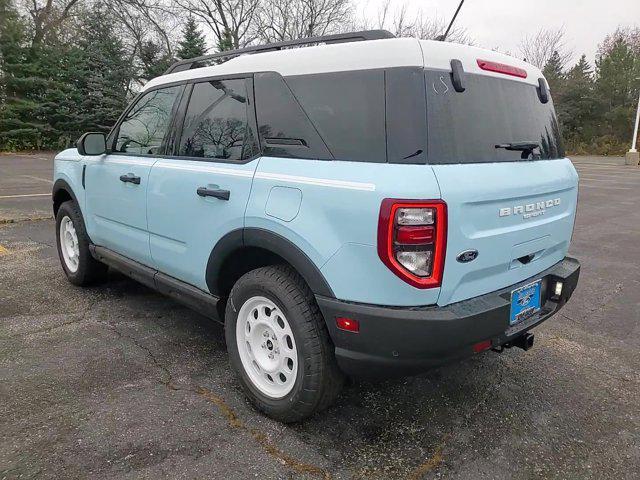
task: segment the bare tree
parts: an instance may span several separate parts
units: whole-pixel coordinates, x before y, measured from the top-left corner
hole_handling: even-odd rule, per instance
[[[448,25],[448,21],[442,17],[426,15],[422,9],[410,11],[406,3],[391,8],[391,0],[386,0],[379,7],[375,21],[363,15],[363,21],[354,23],[356,29],[386,29],[398,37],[411,37],[429,40],[435,39],[444,33]],[[473,44],[474,42],[464,27],[454,24],[445,41],[458,43]]]
[[[139,49],[144,42],[151,40],[160,44],[167,55],[172,56],[175,43],[174,33],[179,22],[169,2],[162,0],[103,0],[115,17],[119,20],[118,24],[122,28],[125,39]]]
[[[573,53],[567,46],[565,38],[565,29],[562,27],[557,29],[551,29],[541,28],[534,36],[525,36],[520,43],[518,49],[520,54],[524,60],[537,66],[542,70],[556,50],[560,58],[561,65],[563,69],[572,57]]]
[[[607,35],[603,41],[598,47],[597,57],[600,57],[610,52],[616,42],[622,40],[629,45],[632,50],[638,55],[640,55],[640,27],[636,26],[628,26],[626,27],[620,26],[611,34]]]
[[[137,73],[128,88],[132,89],[135,85],[161,74],[173,62],[174,50],[177,40],[179,19],[168,0],[99,0],[108,8],[111,15],[116,19],[115,26],[128,51],[129,63],[136,66]]]
[[[233,48],[238,48],[246,46],[257,38],[255,19],[260,0],[175,0],[181,10],[189,12],[209,27],[216,39],[218,45],[226,44],[230,37]]]
[[[257,20],[257,30],[260,41],[267,43],[299,38],[305,38],[337,33],[346,29],[351,18],[352,10],[351,0],[263,0],[258,11]]]
[[[31,18],[33,23],[33,28],[32,45],[37,45],[43,43],[43,41],[52,35],[61,27],[64,22],[72,16],[74,9],[80,0],[23,0],[23,7]]]

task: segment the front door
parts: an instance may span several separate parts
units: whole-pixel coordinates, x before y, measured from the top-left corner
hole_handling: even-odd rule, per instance
[[[233,78],[229,79],[201,81],[193,84],[188,102],[183,100],[186,110],[182,124],[177,127],[176,144],[173,157],[160,159],[151,168],[148,193],[148,216],[151,253],[155,266],[159,271],[206,290],[205,271],[210,253],[220,238],[229,232],[243,227],[245,211],[258,158],[251,79]],[[185,95],[189,95],[190,86]]]
[[[151,265],[147,224],[146,199],[151,168],[157,159],[164,151],[174,108],[184,86],[171,86],[150,91],[141,96],[129,109],[114,134],[110,153],[99,157],[88,157],[85,177],[87,230],[93,242],[146,265]]]

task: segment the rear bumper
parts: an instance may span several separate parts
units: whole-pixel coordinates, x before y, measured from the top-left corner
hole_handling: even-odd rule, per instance
[[[429,368],[472,355],[473,345],[489,339],[494,348],[509,343],[559,311],[571,296],[577,284],[581,265],[577,260],[567,257],[563,261],[529,279],[501,290],[443,307],[390,307],[352,303],[318,296],[317,300],[325,319],[335,347],[336,356],[341,369],[350,375],[369,376],[410,375]],[[540,311],[526,320],[513,326],[509,326],[510,304],[510,294],[512,290],[542,277],[542,303]],[[336,327],[336,316],[357,319],[360,325],[359,333],[346,332]],[[551,289],[557,280],[564,282],[560,298],[552,298]]]

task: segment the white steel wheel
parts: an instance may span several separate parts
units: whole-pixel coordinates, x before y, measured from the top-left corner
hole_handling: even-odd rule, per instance
[[[78,238],[76,230],[70,216],[64,216],[60,222],[59,233],[60,247],[65,264],[68,270],[73,273],[77,271],[79,266],[80,256]]]
[[[256,296],[246,300],[239,311],[236,324],[236,341],[241,363],[252,384],[264,395],[273,399],[283,398],[292,390],[295,384],[298,370],[298,358],[294,336],[290,325],[283,312],[268,297]]]

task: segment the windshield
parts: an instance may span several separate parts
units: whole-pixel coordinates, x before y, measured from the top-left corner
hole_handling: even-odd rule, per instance
[[[427,96],[427,112],[428,162],[434,164],[472,163],[518,161],[525,159],[555,159],[565,157],[561,136],[552,101],[544,104],[539,99],[536,86],[514,80],[471,74],[465,74],[466,88],[464,92],[455,92],[448,72],[425,70]],[[530,152],[521,146],[540,145]],[[504,148],[509,145],[517,148]]]

